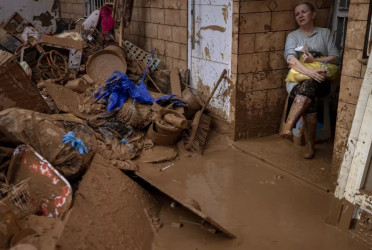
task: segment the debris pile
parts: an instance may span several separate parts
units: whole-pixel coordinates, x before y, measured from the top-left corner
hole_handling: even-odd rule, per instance
[[[114,21],[111,16],[112,9],[105,6],[86,19],[79,30],[68,30],[58,34],[41,34],[26,20],[16,13],[9,20],[0,30],[0,200],[0,221],[6,228],[0,230],[0,248],[7,248],[16,244],[11,240],[23,229],[19,221],[34,215],[42,215],[47,217],[64,218],[70,209],[76,190],[80,190],[79,183],[92,164],[92,159],[96,159],[117,170],[136,171],[138,167],[134,159],[141,158],[141,162],[164,162],[174,160],[178,155],[180,150],[190,150],[202,154],[210,126],[210,118],[204,112],[214,91],[204,103],[192,88],[188,86],[188,70],[181,71],[174,69],[170,72],[162,68],[162,63],[155,55],[155,51],[149,53],[129,42],[113,37]],[[225,70],[218,81],[214,90],[225,75]],[[152,214],[150,221],[159,221]],[[76,204],[83,206],[81,198]]]

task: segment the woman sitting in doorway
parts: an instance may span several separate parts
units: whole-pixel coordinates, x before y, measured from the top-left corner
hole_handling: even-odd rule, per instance
[[[330,30],[323,28],[315,27],[313,22],[316,15],[316,11],[313,5],[308,2],[302,2],[295,7],[294,12],[296,21],[299,26],[298,29],[288,34],[286,41],[284,55],[289,67],[311,78],[298,83],[296,82],[286,82],[286,88],[290,96],[294,100],[289,112],[286,122],[282,129],[281,136],[291,140],[293,139],[292,130],[302,115],[303,121],[303,127],[306,143],[306,152],[303,156],[307,159],[313,158],[315,154],[315,140],[317,124],[316,101],[318,97],[327,96],[330,92],[330,81],[326,80],[325,72],[321,70],[307,68],[303,63],[324,62],[338,64],[340,57],[339,52],[334,44]]]

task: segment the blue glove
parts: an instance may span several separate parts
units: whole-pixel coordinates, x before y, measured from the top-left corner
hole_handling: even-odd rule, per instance
[[[88,154],[88,150],[84,143],[80,138],[76,138],[74,132],[70,131],[67,134],[62,137],[62,140],[64,144],[71,142],[71,147],[78,151],[80,155],[83,155],[84,153]]]

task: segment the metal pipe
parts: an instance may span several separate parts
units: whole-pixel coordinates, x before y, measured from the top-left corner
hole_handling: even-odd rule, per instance
[[[192,8],[191,12],[192,16],[192,34],[191,39],[192,45],[192,49],[195,49],[195,38],[196,40],[195,33],[196,33],[195,30],[195,0],[192,0]]]

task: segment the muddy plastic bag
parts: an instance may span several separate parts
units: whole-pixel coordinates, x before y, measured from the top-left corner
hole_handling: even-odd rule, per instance
[[[119,140],[110,130],[104,127],[99,128],[100,137],[98,137],[98,145],[97,152],[104,156],[107,159],[111,160],[111,159],[123,161],[127,160],[131,160],[139,155],[143,145],[142,141],[142,137],[139,135],[134,136],[130,138],[127,138],[123,140]]]
[[[95,139],[94,131],[87,126],[78,118],[66,115],[50,115],[28,110],[16,108],[10,108],[0,112],[0,136],[1,140],[15,145],[24,144],[28,144],[38,152],[62,174],[68,179],[72,179],[79,176],[86,167],[88,166],[97,146],[96,137]],[[88,154],[81,155],[69,144],[63,144],[62,137],[69,131],[73,131],[77,137],[82,139],[88,150]]]

